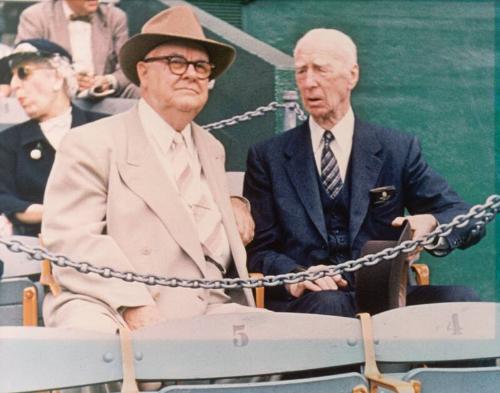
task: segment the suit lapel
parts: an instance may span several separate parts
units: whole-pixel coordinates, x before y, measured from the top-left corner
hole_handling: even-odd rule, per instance
[[[102,75],[106,72],[105,65],[110,45],[109,41],[110,37],[109,27],[106,21],[102,10],[98,9],[96,13],[92,16],[91,29],[92,55],[96,75]]]
[[[237,269],[240,276],[246,276],[246,269],[241,270],[245,263],[245,253],[244,248],[240,239],[229,198],[223,162],[224,158],[222,150],[216,148],[219,146],[214,146],[214,142],[208,132],[193,123],[193,137],[205,178],[216,204],[219,209],[230,246],[234,261]],[[213,154],[216,150],[221,150],[219,154]]]
[[[351,180],[352,178],[349,228],[350,240],[352,245],[358,233],[367,213],[369,202],[369,190],[375,187],[382,165],[382,160],[380,156],[381,146],[373,131],[363,124],[356,118],[351,156]]]
[[[41,129],[39,123],[33,120],[30,120],[25,123],[23,127],[20,131],[21,135],[21,145],[25,145],[34,142],[40,141],[45,139],[45,138]]]
[[[57,37],[57,43],[65,49],[70,53],[72,53],[70,40],[69,36],[68,21],[64,13],[62,1],[54,3],[53,27],[54,25],[54,37]],[[47,18],[51,18],[48,15]]]
[[[291,140],[285,151],[285,155],[289,158],[285,163],[285,169],[297,193],[300,200],[312,221],[315,226],[326,242],[327,240],[327,234],[325,221],[318,187],[317,176],[317,171],[310,136],[310,130],[307,122],[304,122],[299,131]]]
[[[181,201],[177,191],[171,183],[146,135],[139,118],[136,107],[123,116],[123,126],[126,130],[126,142],[120,155],[118,166],[121,175],[126,184],[143,199],[161,220],[171,235],[179,245],[196,263],[204,275],[205,271],[205,261],[202,249],[197,236],[197,230],[186,208]]]

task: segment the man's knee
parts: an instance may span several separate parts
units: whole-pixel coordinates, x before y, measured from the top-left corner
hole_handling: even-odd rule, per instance
[[[473,302],[480,301],[480,297],[474,289],[466,286],[421,286],[417,287],[412,287],[408,293],[407,304],[411,305],[431,303],[458,302]]]
[[[351,317],[355,317],[356,313],[356,307],[353,294],[351,292],[335,291],[320,291],[318,292],[309,292],[293,302],[292,303],[289,311],[296,312],[310,313],[328,315]]]
[[[109,333],[114,334],[119,327],[123,325],[116,316],[112,314],[108,308],[99,304],[78,299],[75,299],[59,305],[53,309],[48,310],[47,304],[44,304],[44,321],[46,326],[51,327],[71,328],[75,329],[97,331],[104,333]]]

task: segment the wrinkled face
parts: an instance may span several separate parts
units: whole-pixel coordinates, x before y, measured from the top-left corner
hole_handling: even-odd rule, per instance
[[[320,125],[330,127],[343,117],[349,108],[351,92],[358,80],[358,66],[350,62],[349,57],[344,51],[332,49],[331,45],[320,42],[313,42],[309,41],[296,49],[294,57],[295,61],[295,77],[305,108]]]
[[[33,61],[25,61],[15,65],[12,70],[13,74],[10,87],[16,96],[20,104],[31,119],[42,121],[48,118],[54,102],[63,87],[63,80],[57,73],[47,62]]]
[[[82,15],[88,15],[93,13],[97,11],[99,0],[66,0],[66,1],[68,5],[75,14]]]
[[[159,112],[164,114],[168,113],[183,112],[193,113],[193,117],[203,108],[207,101],[208,97],[208,78],[202,79],[201,80],[194,67],[191,63],[182,75],[174,74],[170,69],[169,65],[164,61],[154,61],[152,62],[139,62],[137,68],[143,97]],[[208,55],[202,47],[195,45],[190,45],[170,43],[158,46],[146,55],[145,59],[154,57],[173,56],[185,58],[187,61],[198,62],[205,62],[209,61]]]

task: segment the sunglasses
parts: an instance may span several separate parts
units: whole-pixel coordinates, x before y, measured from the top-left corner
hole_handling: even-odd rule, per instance
[[[24,65],[13,68],[12,71],[13,76],[17,76],[18,78],[19,79],[23,81],[27,79],[31,75],[32,75],[34,71],[42,69],[47,69],[51,70],[54,68],[49,67],[37,66]]]

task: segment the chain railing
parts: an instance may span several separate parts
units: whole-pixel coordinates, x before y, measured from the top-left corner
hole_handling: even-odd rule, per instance
[[[281,108],[292,110],[294,111],[298,118],[302,121],[306,120],[307,116],[306,115],[297,102],[293,102],[279,103],[274,101],[265,106],[261,106],[252,111],[248,111],[240,115],[236,115],[230,118],[226,119],[216,122],[208,124],[203,126],[206,130],[210,131],[220,129],[226,127],[235,125],[239,123],[248,121],[253,119],[253,118],[262,116],[269,112],[274,112]]]
[[[435,244],[437,238],[446,237],[456,228],[463,228],[474,220],[472,231],[478,231],[494,219],[500,211],[500,195],[490,195],[484,204],[473,206],[467,214],[456,216],[450,223],[440,225],[433,231],[420,239],[405,241],[395,247],[387,248],[375,254],[368,255],[336,265],[329,266],[314,272],[309,271],[246,279],[242,278],[203,279],[169,278],[150,274],[146,275],[133,272],[124,272],[115,270],[109,267],[97,267],[88,262],[76,262],[63,255],[52,254],[40,247],[30,247],[18,241],[0,238],[0,243],[6,246],[9,251],[16,253],[25,253],[35,261],[48,260],[56,266],[73,268],[81,273],[93,273],[105,278],[114,278],[129,282],[136,282],[152,286],[156,285],[172,287],[215,289],[223,288],[225,289],[242,288],[271,287],[286,284],[291,284],[306,281],[313,281],[326,276],[332,276],[346,272],[353,272],[365,266],[372,266],[384,260],[390,260],[402,254],[414,251],[418,248]]]

